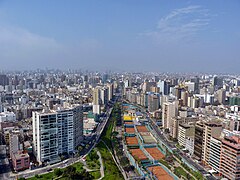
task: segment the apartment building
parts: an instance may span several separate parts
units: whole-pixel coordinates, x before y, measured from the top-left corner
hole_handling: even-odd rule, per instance
[[[222,143],[220,138],[218,137],[211,137],[210,142],[210,149],[209,164],[214,171],[219,172],[220,164],[221,149],[221,145]]]
[[[230,137],[225,137],[222,141],[221,151],[220,164],[220,175],[221,175],[226,178],[233,180],[239,180],[240,178],[240,138],[237,136],[232,136]]]
[[[59,155],[65,153],[74,153],[75,149],[81,142],[83,138],[83,115],[82,106],[77,106],[68,108],[61,109],[54,111],[33,112],[33,118],[32,116],[33,124],[33,145],[34,153],[36,157],[38,162],[42,163],[43,162],[53,163],[54,162],[60,161]]]
[[[195,127],[193,125],[185,124],[179,124],[178,135],[178,142],[180,146],[182,146],[186,147],[186,142],[187,138],[194,137],[195,131]]]
[[[171,119],[170,135],[171,136],[174,138],[178,138],[179,126],[181,124],[186,124],[191,123],[195,124],[199,119],[194,117],[174,117],[172,118]]]
[[[172,102],[167,102],[163,103],[162,114],[162,120],[163,128],[166,129],[170,129],[172,125],[172,120],[171,120],[172,118],[177,116],[178,112],[178,102],[176,101]]]
[[[22,153],[21,151],[17,153],[12,156],[12,164],[15,171],[26,170],[24,169],[29,169],[30,165],[30,158],[28,154],[29,153]]]
[[[210,149],[211,137],[219,137],[221,135],[222,129],[222,124],[216,121],[211,121],[213,120],[204,123],[203,131],[203,135],[202,152],[202,161],[205,165],[209,165]]]
[[[203,135],[203,126],[204,126],[202,121],[198,121],[195,126],[195,130],[194,143],[194,154],[196,158],[200,161],[202,157],[202,151]]]

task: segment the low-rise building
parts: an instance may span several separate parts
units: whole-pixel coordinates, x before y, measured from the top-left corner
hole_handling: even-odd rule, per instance
[[[28,154],[28,153],[19,152],[17,153],[12,155],[12,161],[13,167],[15,171],[19,171],[27,169],[29,169],[30,165],[30,158]]]

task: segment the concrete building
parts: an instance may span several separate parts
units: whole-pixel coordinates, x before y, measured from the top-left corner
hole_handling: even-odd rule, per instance
[[[16,120],[16,115],[12,112],[4,112],[0,113],[0,123],[3,122],[15,122]]]
[[[193,82],[185,82],[185,86],[186,86],[189,92],[195,92],[196,90],[195,83]]]
[[[204,164],[209,165],[210,149],[211,137],[220,137],[222,130],[222,124],[218,122],[213,121],[209,121],[204,123],[203,131],[203,135],[202,152],[202,160]]]
[[[217,92],[217,99],[220,104],[225,104],[226,100],[226,90],[224,89],[219,89]]]
[[[163,94],[164,95],[168,95],[170,91],[170,87],[169,82],[165,81],[159,81],[157,84],[157,85],[159,88],[159,92]]]
[[[97,87],[93,89],[93,113],[96,114],[100,114],[100,108],[101,103],[100,99],[101,101],[100,96],[100,91],[99,87]]]
[[[202,157],[202,151],[203,137],[203,133],[204,125],[202,121],[198,121],[195,126],[195,130],[194,143],[194,156],[200,161]]]
[[[12,164],[15,171],[19,171],[23,170],[31,168],[30,167],[30,158],[28,154],[29,153],[22,153],[21,151],[17,153],[15,153],[12,157]]]
[[[71,108],[48,112],[33,112],[33,118],[32,116],[33,124],[33,145],[34,143],[33,150],[38,162],[42,163],[47,162],[51,163],[59,161],[59,155],[63,153],[74,153],[75,149],[81,142],[83,138],[83,115],[82,106],[77,106]]]
[[[220,139],[217,137],[211,137],[210,142],[210,149],[209,164],[213,170],[216,170],[214,171],[219,172],[220,164],[221,147],[221,139]]]
[[[174,102],[167,102],[163,103],[162,114],[162,120],[163,128],[166,129],[170,129],[172,126],[172,118],[177,116],[178,112],[178,102],[176,101],[172,101]]]
[[[220,175],[228,179],[235,180],[239,180],[240,178],[240,165],[239,161],[240,157],[240,138],[237,136],[232,136],[230,137],[225,137],[222,141],[221,151],[220,164]]]
[[[160,103],[158,94],[149,94],[148,97],[148,110],[149,112],[153,112],[159,109],[160,107]]]
[[[112,100],[113,96],[114,89],[113,84],[107,84],[108,92],[108,101]]]
[[[102,105],[106,105],[107,104],[109,99],[108,94],[109,96],[108,88],[104,87],[100,89],[100,97],[101,103]]]
[[[19,138],[18,134],[15,134],[11,133],[9,139],[9,152],[11,159],[12,157],[12,156],[18,152],[20,148],[19,145]]]
[[[186,142],[187,138],[193,138],[195,133],[195,127],[193,125],[185,124],[179,124],[178,133],[178,142],[180,146],[186,147]]]
[[[194,136],[192,137],[188,137],[186,138],[186,142],[185,149],[189,151],[190,156],[192,156],[194,153]]]
[[[171,136],[173,137],[171,138],[178,138],[179,126],[181,124],[186,124],[191,123],[195,124],[195,122],[196,122],[200,119],[193,117],[173,117],[171,120],[170,135]],[[194,131],[193,129],[192,131]]]

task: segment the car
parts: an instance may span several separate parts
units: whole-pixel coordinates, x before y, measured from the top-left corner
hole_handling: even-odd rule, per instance
[[[49,172],[53,170],[54,169],[50,168],[47,170]]]

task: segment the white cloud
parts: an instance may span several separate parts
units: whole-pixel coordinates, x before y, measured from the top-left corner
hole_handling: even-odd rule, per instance
[[[20,69],[52,67],[59,68],[65,68],[72,67],[77,68],[76,64],[77,65],[82,65],[86,64],[93,59],[97,57],[97,54],[103,45],[95,39],[88,38],[80,40],[75,44],[63,44],[52,38],[42,36],[22,28],[18,28],[10,26],[0,26],[0,69]]]
[[[0,27],[0,42],[1,46],[0,47],[1,57],[2,59],[12,57],[12,58],[17,57],[20,59],[22,58],[35,57],[40,54],[47,54],[52,53],[62,48],[63,47],[52,38],[49,38],[38,35],[30,32],[24,29],[19,28],[7,27]],[[31,56],[34,55],[36,56]]]
[[[188,7],[177,9],[174,10],[164,17],[161,18],[157,24],[157,26],[155,30],[144,33],[144,35],[153,37],[161,41],[167,42],[170,41],[170,42],[174,41],[176,42],[184,40],[189,40],[201,31],[203,30],[209,25],[211,16],[208,9],[205,9],[200,6],[188,6]]]

